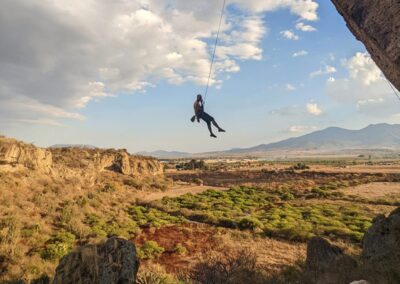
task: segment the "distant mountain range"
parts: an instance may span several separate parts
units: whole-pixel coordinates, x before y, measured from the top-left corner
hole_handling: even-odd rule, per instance
[[[384,123],[378,124],[370,125],[360,130],[352,130],[336,127],[330,127],[323,130],[317,131],[298,137],[291,138],[277,142],[268,144],[262,144],[254,147],[246,148],[237,148],[225,151],[195,154],[180,152],[157,151],[153,152],[144,152],[138,153],[163,159],[174,158],[204,157],[249,155],[267,153],[278,151],[320,151],[338,151],[349,150],[372,149],[380,150],[385,149],[400,150],[400,124],[389,124]]]

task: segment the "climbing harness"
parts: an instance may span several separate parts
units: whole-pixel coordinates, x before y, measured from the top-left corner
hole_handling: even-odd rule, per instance
[[[208,92],[211,76],[212,74],[213,66],[215,59],[216,50],[218,45],[218,43],[221,27],[223,17],[226,4],[226,0],[223,0],[223,3],[221,11],[219,23],[218,30],[215,40],[214,48],[212,56],[208,78],[203,101],[203,105],[205,104]]]

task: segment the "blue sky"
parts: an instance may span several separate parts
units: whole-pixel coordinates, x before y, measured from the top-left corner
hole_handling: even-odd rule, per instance
[[[290,1],[240,1],[229,1],[224,20],[221,46],[217,54],[216,73],[207,98],[206,109],[227,131],[216,139],[210,138],[205,124],[191,123],[192,105],[196,94],[204,92],[204,79],[218,22],[218,1],[204,1],[203,5],[171,0],[134,1],[127,7],[120,8],[115,0],[116,6],[104,8],[106,4],[93,7],[79,6],[79,11],[59,0],[47,5],[33,5],[26,1],[6,1],[16,15],[13,19],[0,11],[0,38],[13,40],[10,34],[21,32],[13,21],[23,24],[36,20],[30,31],[30,35],[9,45],[0,42],[0,62],[4,70],[0,69],[0,101],[0,119],[1,133],[41,146],[57,144],[90,144],[102,147],[126,148],[131,152],[160,149],[198,152],[219,150],[268,143],[332,126],[355,129],[382,122],[400,123],[400,108],[386,82],[360,42],[356,40],[346,27],[344,21],[329,1],[294,0]],[[120,35],[109,29],[114,22],[98,22],[101,15],[117,11],[107,16],[117,21]],[[23,12],[28,10],[34,16],[26,18]],[[43,23],[36,23],[40,16]]]

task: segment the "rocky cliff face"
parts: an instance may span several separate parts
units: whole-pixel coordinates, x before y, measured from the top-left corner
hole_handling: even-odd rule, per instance
[[[387,77],[398,90],[400,90],[400,0],[332,0],[338,11],[344,18],[351,32],[355,35],[358,40],[362,41],[376,63]]]
[[[6,170],[10,170],[14,168],[25,167],[34,170],[38,170],[48,172],[50,172],[52,165],[52,156],[51,152],[45,149],[38,148],[33,145],[23,143],[14,139],[4,137],[0,137],[0,169]]]
[[[75,177],[79,176],[84,177],[93,177],[102,172],[107,171],[135,177],[157,176],[163,174],[163,167],[158,161],[152,158],[131,155],[125,150],[116,150],[110,149],[106,150],[98,149],[68,148],[44,149],[12,139],[4,137],[0,137],[0,171],[10,171],[24,169],[36,170],[55,175],[55,176],[65,178]]]
[[[68,148],[60,148],[51,150],[53,157],[54,168],[58,170],[58,172],[61,176],[81,172],[84,174],[97,173],[105,171],[110,171],[126,175],[137,177],[154,176],[163,174],[163,167],[158,161],[152,158],[130,155],[126,150],[122,150],[106,149],[108,150],[96,149]]]

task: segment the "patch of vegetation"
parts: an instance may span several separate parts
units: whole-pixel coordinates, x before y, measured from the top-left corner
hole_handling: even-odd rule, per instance
[[[137,255],[139,259],[151,259],[158,258],[165,250],[163,247],[159,246],[159,244],[155,241],[147,241],[142,246],[137,249]]]
[[[227,253],[225,258],[211,256],[204,261],[197,264],[191,273],[190,277],[194,283],[217,283],[236,284],[243,283],[262,284],[266,283],[267,278],[265,274],[258,266],[256,257],[253,253],[245,250],[234,253]]]
[[[73,248],[76,240],[75,235],[72,234],[63,230],[57,233],[51,237],[51,239],[47,242],[46,246],[42,251],[41,253],[41,257],[46,260],[57,260],[59,259],[71,251]]]
[[[297,170],[306,170],[311,168],[304,163],[300,162],[296,164],[291,167],[290,169]]]
[[[197,160],[193,159],[189,161],[189,162],[177,164],[176,167],[176,169],[181,170],[193,170],[197,169],[202,170],[206,170],[209,168],[205,161],[203,160]]]
[[[128,208],[128,212],[133,220],[135,222],[141,227],[154,227],[158,228],[165,225],[173,224],[177,224],[185,222],[185,218],[180,216],[173,216],[157,209],[148,207],[133,205]]]
[[[327,237],[331,239],[347,239],[356,242],[360,241],[364,233],[371,224],[372,216],[358,207],[350,205],[346,206],[341,205],[319,204],[297,206],[286,204],[281,207],[277,207],[263,213],[260,217],[262,220],[264,233],[267,235],[291,240],[304,241],[315,235]]]
[[[106,220],[102,218],[95,214],[86,214],[85,224],[89,225],[95,235],[99,237],[120,236],[127,238],[134,236],[138,232],[139,228],[136,222],[132,220],[117,220],[113,218]]]
[[[291,240],[304,241],[315,235],[325,236],[331,239],[344,239],[356,242],[361,240],[362,235],[371,224],[373,216],[365,209],[350,204],[342,205],[318,203],[312,204],[302,204],[296,201],[294,195],[287,191],[269,192],[262,189],[242,187],[224,191],[211,190],[195,195],[189,194],[175,198],[165,198],[160,202],[154,205],[174,215],[181,214],[191,220],[229,228],[236,228],[261,232],[265,235]],[[327,190],[317,189],[313,193],[326,198]],[[285,199],[294,200],[293,202],[280,202]]]
[[[187,252],[187,250],[185,246],[184,246],[180,243],[178,243],[174,248],[174,252],[180,255],[185,255]]]

